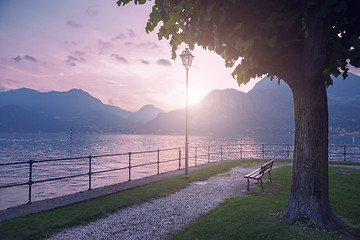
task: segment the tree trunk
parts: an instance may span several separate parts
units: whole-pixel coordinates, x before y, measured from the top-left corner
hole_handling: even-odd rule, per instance
[[[286,81],[292,90],[293,94],[295,118],[295,141],[293,171],[290,199],[287,208],[280,218],[288,218],[291,221],[307,221],[311,220],[317,223],[319,228],[339,229],[344,228],[344,225],[338,217],[332,212],[329,201],[328,190],[328,115],[327,96],[324,78],[322,72],[326,56],[328,35],[326,31],[326,20],[308,14],[305,28],[303,48],[299,54],[299,59],[297,69],[292,74],[290,78]]]
[[[343,227],[343,225],[337,216],[334,215],[329,204],[328,189],[328,114],[326,88],[324,82],[317,80],[323,76],[318,76],[318,78],[313,80],[311,85],[302,84],[292,88],[293,93],[295,117],[295,142],[293,171],[290,200],[287,208],[281,217],[289,219],[291,221],[306,221],[311,219],[317,223],[319,227],[323,228],[338,229]]]

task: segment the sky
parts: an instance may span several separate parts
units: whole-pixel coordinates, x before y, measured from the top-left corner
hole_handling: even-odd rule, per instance
[[[63,0],[59,1],[51,0],[0,0],[0,92],[25,87],[44,92],[51,91],[67,91],[74,88],[79,88],[100,99],[103,103],[117,106],[130,111],[135,111],[147,104],[152,104],[167,111],[185,107],[185,89],[186,71],[179,57],[174,60],[171,59],[171,48],[167,40],[158,41],[157,30],[147,35],[145,27],[152,6],[151,2],[136,6],[132,3],[122,7],[118,7],[115,0]],[[223,59],[214,53],[197,46],[193,52],[194,57],[193,64],[189,70],[189,104],[197,103],[210,92],[215,89],[233,88],[244,91],[250,91],[252,84],[240,87],[231,75],[232,69],[226,68]],[[187,46],[182,44],[177,51],[179,55]]]
[[[118,7],[115,0],[9,0],[0,0],[0,92],[25,87],[44,92],[51,91],[67,91],[74,88],[82,89],[100,100],[105,104],[115,105],[129,111],[135,111],[147,104],[152,104],[166,111],[185,107],[185,89],[186,72],[179,57],[174,60],[171,59],[171,48],[167,40],[158,41],[157,30],[147,35],[145,27],[152,6],[152,2],[136,6],[132,3],[122,7]],[[206,51],[200,47],[195,47],[193,64],[189,70],[189,104],[198,102],[213,90],[232,88],[246,92],[250,90],[259,79],[255,79],[246,85],[238,86],[237,82],[231,77],[232,68],[226,68],[223,59],[211,51]],[[184,45],[179,46],[178,55],[188,46]],[[360,75],[359,69],[354,72]]]

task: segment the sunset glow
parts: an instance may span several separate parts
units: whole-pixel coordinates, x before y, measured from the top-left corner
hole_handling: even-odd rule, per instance
[[[188,98],[189,97],[188,101],[189,99],[189,105],[192,105],[198,103],[202,100],[201,94],[197,92],[193,91],[190,91],[189,94]]]
[[[42,0],[27,1],[13,0],[5,0],[0,2],[0,53],[0,92],[24,87],[42,91],[67,91],[73,88],[79,88],[100,99],[103,103],[115,105],[127,110],[135,111],[147,104],[152,104],[167,111],[185,107],[185,70],[179,57],[174,60],[171,59],[171,48],[166,40],[158,41],[156,32],[146,34],[144,28],[153,3],[148,3],[143,6],[135,6],[131,4],[124,7],[118,7],[115,1],[98,2],[94,0],[88,1],[82,0],[74,1],[66,0],[57,2]],[[233,88],[247,91],[248,86],[239,88],[237,83],[231,76],[232,69],[226,69],[223,59],[214,53],[196,47],[192,52],[195,56],[193,64],[189,70],[189,104],[197,103],[210,92],[215,89]],[[182,45],[177,52],[179,54],[188,46]]]

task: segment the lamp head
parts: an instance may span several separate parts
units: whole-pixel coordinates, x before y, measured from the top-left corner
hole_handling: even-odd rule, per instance
[[[183,64],[187,69],[191,67],[192,61],[194,57],[191,52],[187,47],[181,54],[180,56],[182,60]]]

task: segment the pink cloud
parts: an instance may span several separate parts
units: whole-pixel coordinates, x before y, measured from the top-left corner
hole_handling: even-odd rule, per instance
[[[84,26],[73,21],[70,20],[66,22],[67,25],[73,28],[80,28],[84,27]]]
[[[86,10],[86,14],[89,16],[93,17],[98,15],[99,14],[99,10],[93,5],[90,5]]]

